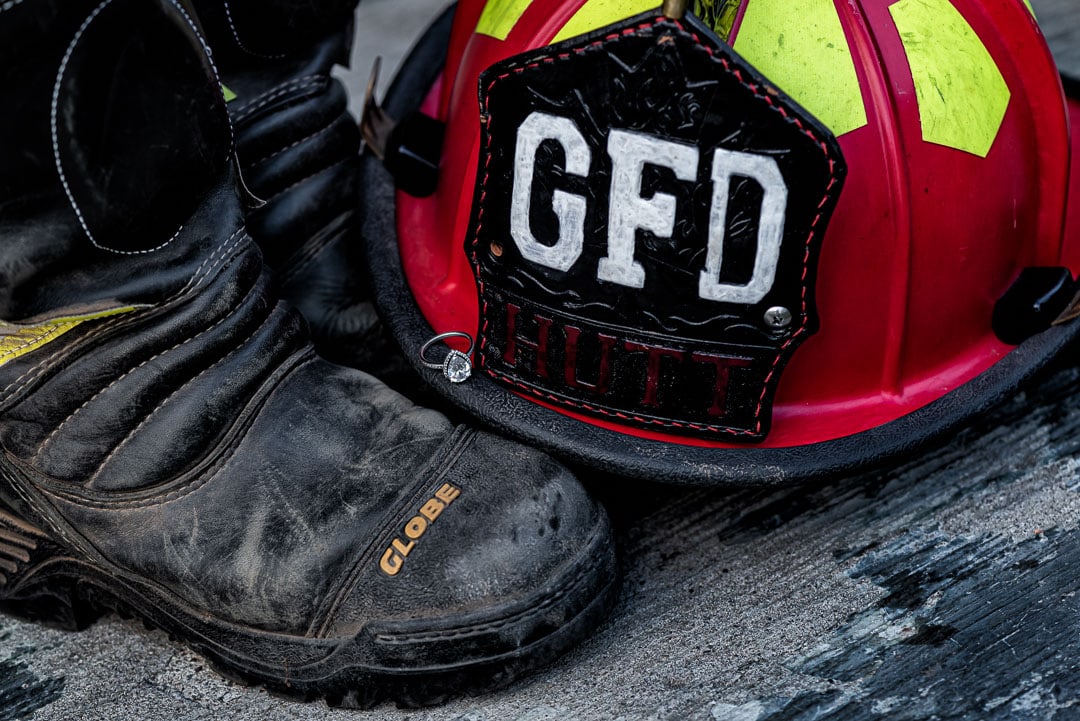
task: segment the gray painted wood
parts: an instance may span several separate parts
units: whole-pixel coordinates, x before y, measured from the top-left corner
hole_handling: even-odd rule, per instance
[[[810,487],[768,492],[676,491],[640,485],[606,486],[597,491],[609,501],[618,524],[627,580],[617,610],[597,635],[550,668],[493,695],[420,711],[328,712],[324,706],[287,702],[222,681],[194,654],[133,622],[110,617],[78,635],[59,632],[0,616],[0,721],[31,714],[38,721],[133,718],[165,721],[357,718],[396,721],[586,721],[601,719],[784,721],[876,719],[1076,719],[1080,713],[1080,370],[1066,367],[947,443],[900,467]],[[1080,70],[1080,4],[1075,0],[1032,0],[1062,65]],[[366,9],[389,15],[368,25],[360,60],[369,56],[382,23],[420,28],[419,13],[435,14],[443,0],[367,0]],[[406,42],[394,34],[389,49],[399,58]],[[358,62],[357,87],[365,83],[369,62]]]

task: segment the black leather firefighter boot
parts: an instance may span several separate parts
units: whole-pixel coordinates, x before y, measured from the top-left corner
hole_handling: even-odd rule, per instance
[[[353,35],[353,12],[358,0],[192,0],[225,86],[243,180],[261,203],[247,213],[247,227],[274,273],[283,297],[299,309],[307,319],[317,351],[330,360],[361,368],[383,378],[400,376],[407,367],[374,312],[359,258],[358,171],[361,139],[357,121],[348,111],[348,97],[342,82],[330,75],[334,65],[348,65]]]
[[[414,406],[366,374],[330,364],[313,354],[298,314],[269,295],[270,275],[242,223],[224,99],[194,23],[178,0],[23,0],[0,6],[0,336],[0,603],[6,610],[69,626],[82,625],[103,609],[125,609],[185,640],[229,676],[302,698],[324,697],[334,704],[370,705],[388,697],[407,704],[436,702],[460,690],[489,688],[553,657],[597,623],[613,593],[613,558],[608,520],[565,469],[541,453],[450,423],[439,414]]]

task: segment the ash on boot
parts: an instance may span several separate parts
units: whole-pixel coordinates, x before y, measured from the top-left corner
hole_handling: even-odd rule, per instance
[[[228,676],[302,699],[322,697],[335,704],[369,706],[385,698],[416,705],[502,684],[557,655],[598,623],[612,597],[614,566],[609,521],[567,470],[543,454],[451,422],[413,404],[364,373],[330,364],[314,354],[298,312],[272,296],[270,274],[243,224],[224,98],[194,21],[176,0],[25,0],[0,7],[0,87],[4,106],[20,112],[0,114],[0,455],[0,608],[71,628],[86,624],[105,609],[124,609],[184,640]]]

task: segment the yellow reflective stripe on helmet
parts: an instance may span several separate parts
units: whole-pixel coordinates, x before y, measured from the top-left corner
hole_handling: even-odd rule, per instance
[[[533,0],[489,0],[485,6],[477,25],[476,33],[494,37],[504,41]]]
[[[838,136],[867,125],[867,116],[854,61],[833,0],[749,0],[733,47],[737,52]]]
[[[1023,0],[1024,3],[1029,11],[1033,17],[1037,17],[1036,16],[1033,6],[1031,4],[1030,0]]]
[[[661,0],[588,0],[567,22],[551,42],[555,43],[584,34],[650,10],[660,11]]]
[[[126,306],[78,315],[72,315],[54,318],[32,324],[17,324],[0,321],[0,366],[29,353],[45,345],[85,322],[135,311],[146,306]]]
[[[975,32],[948,0],[901,0],[889,8],[906,52],[916,91],[924,141],[945,146],[985,157],[996,139],[1012,95],[995,62]]]

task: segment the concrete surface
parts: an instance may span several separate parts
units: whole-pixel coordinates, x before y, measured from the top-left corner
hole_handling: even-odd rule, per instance
[[[1064,368],[944,446],[905,466],[812,487],[769,492],[676,491],[645,486],[607,484],[596,491],[609,502],[618,525],[626,578],[620,602],[610,620],[595,636],[553,666],[496,694],[418,711],[383,707],[367,712],[329,710],[321,704],[296,704],[224,681],[184,647],[134,622],[108,617],[81,634],[62,633],[0,616],[0,721],[91,719],[199,720],[340,719],[403,721],[575,721],[649,719],[743,721],[874,719],[1080,719],[1080,419],[1080,370]],[[360,41],[349,82],[361,89],[377,46],[392,70],[412,36],[445,4],[440,0],[366,0],[358,26]],[[1080,48],[1080,10],[1073,0],[1032,0],[1066,57]]]

